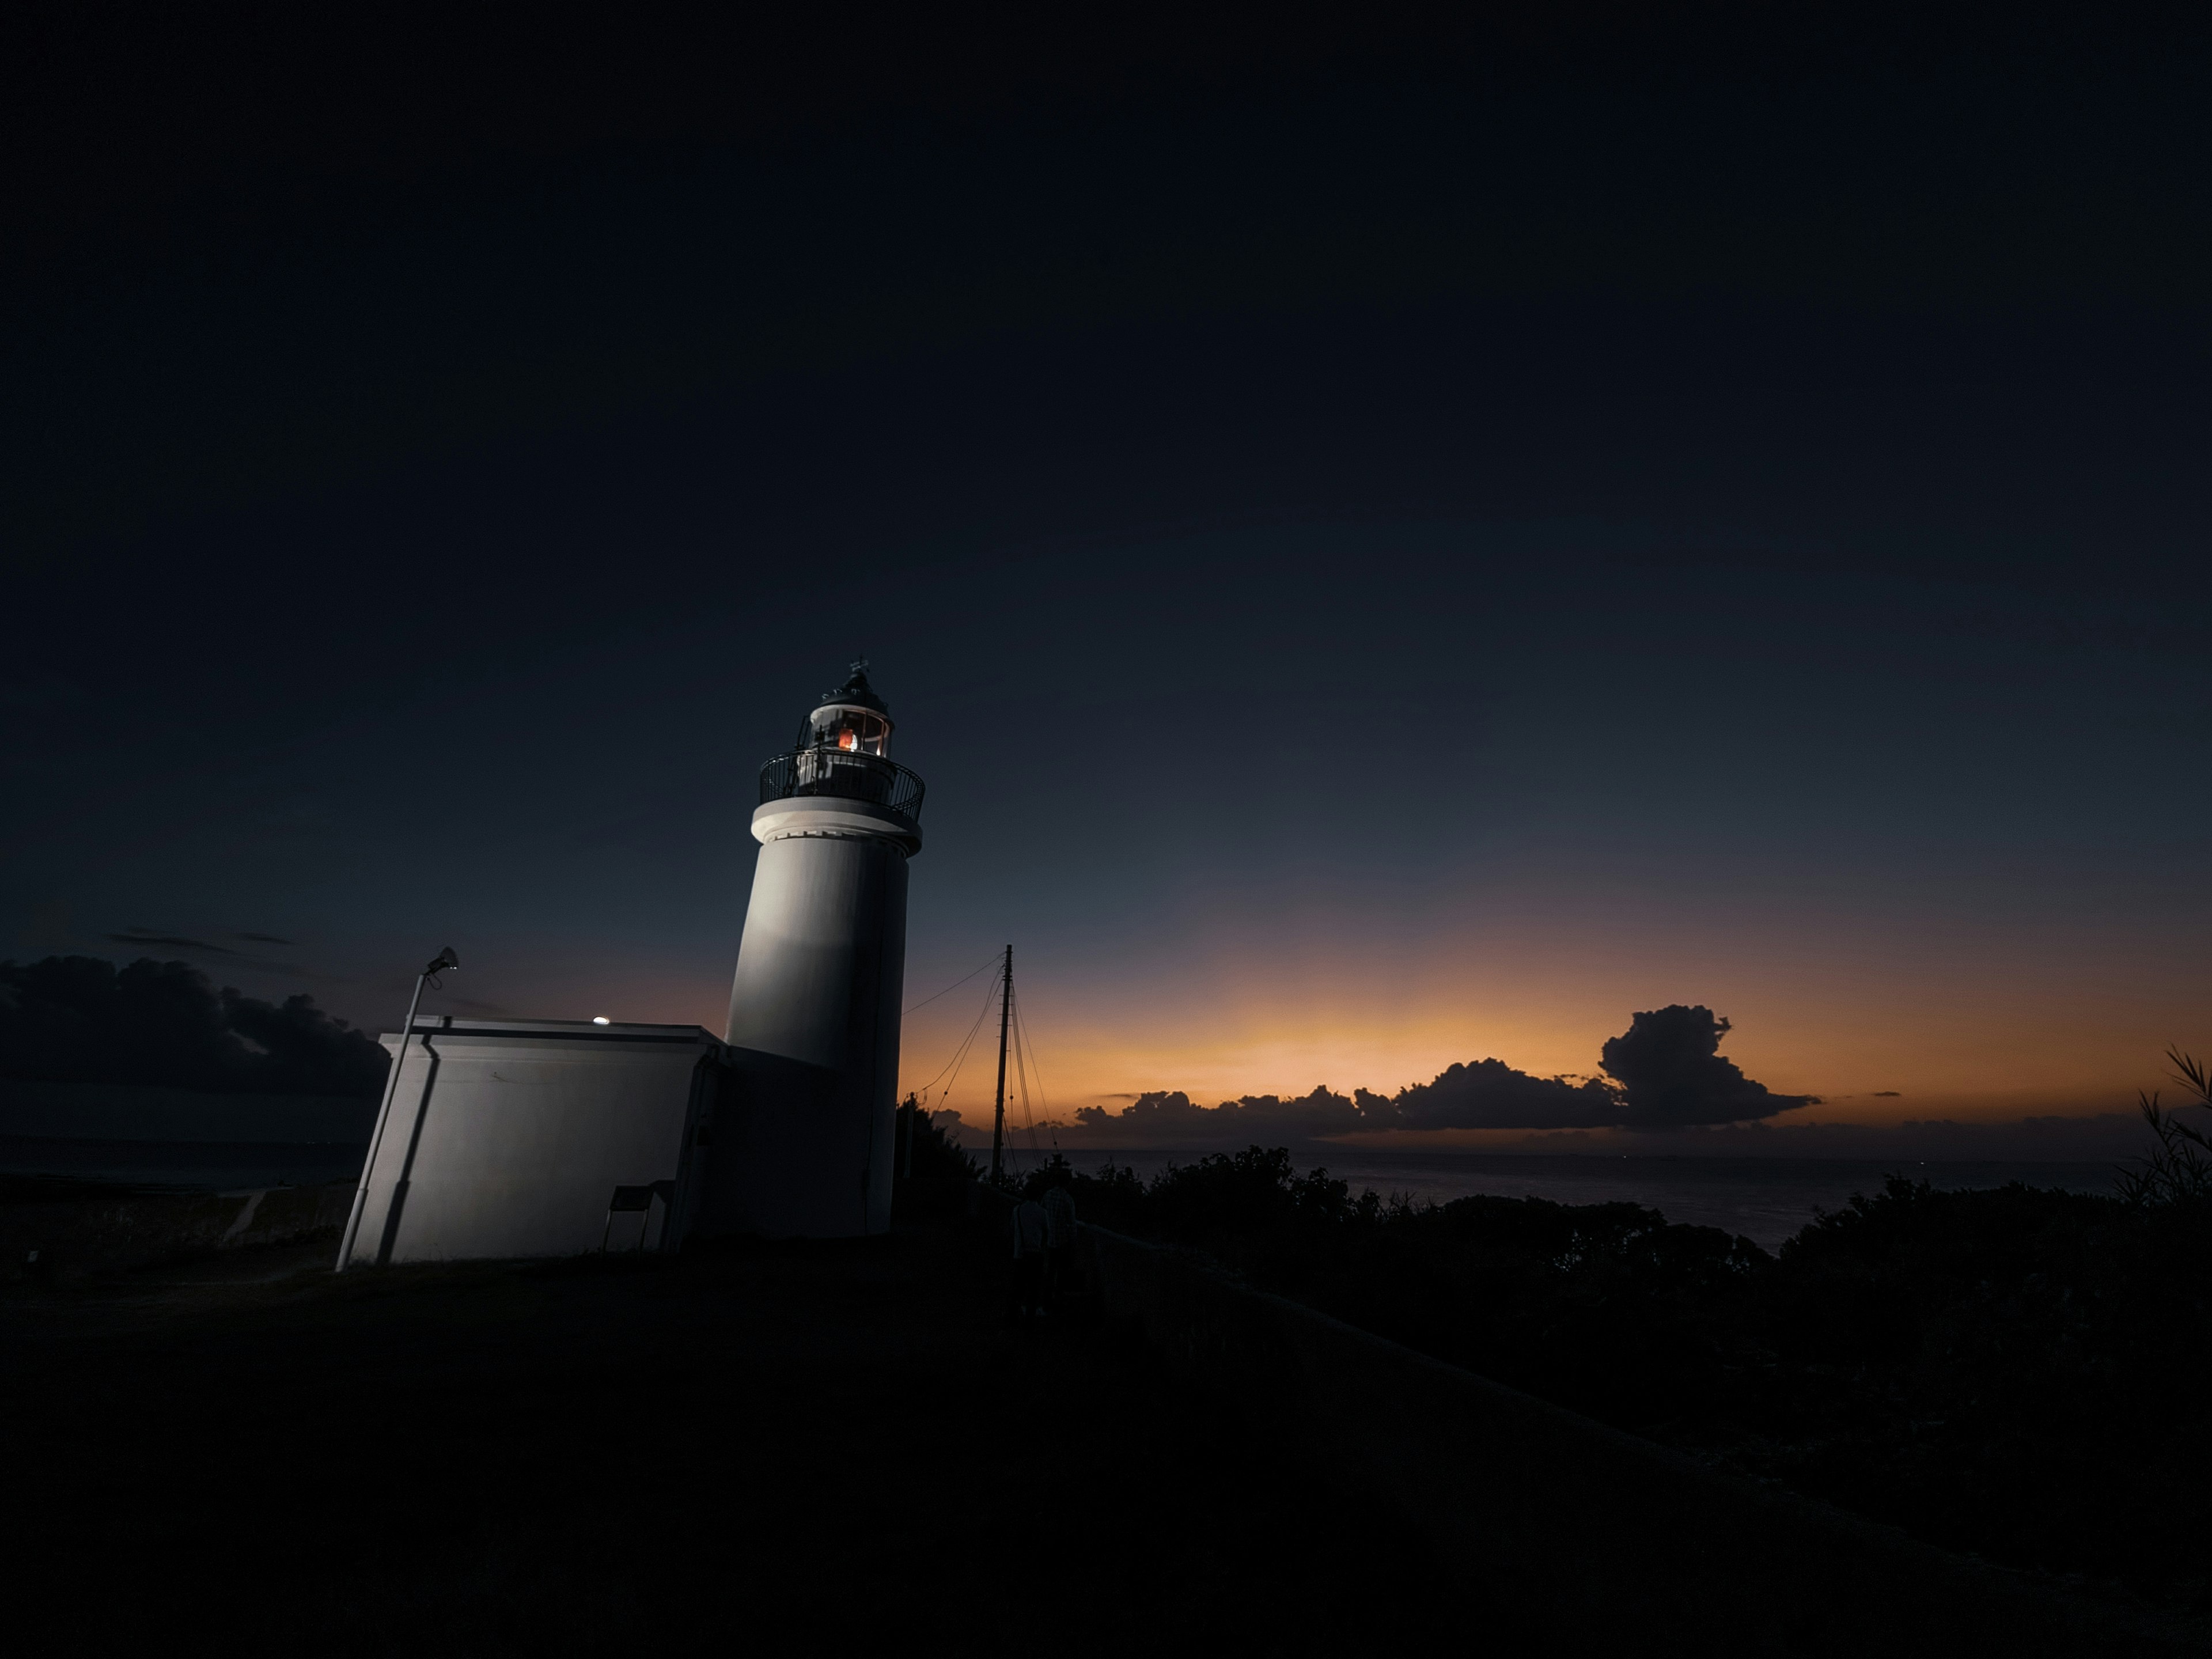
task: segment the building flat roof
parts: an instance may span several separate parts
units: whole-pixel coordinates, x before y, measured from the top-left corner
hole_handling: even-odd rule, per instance
[[[417,1015],[411,1029],[414,1033],[439,1033],[485,1036],[544,1036],[638,1042],[721,1043],[721,1038],[697,1025],[616,1022],[602,1024],[591,1020],[517,1019],[483,1019],[456,1015]],[[383,1034],[396,1038],[398,1032]]]

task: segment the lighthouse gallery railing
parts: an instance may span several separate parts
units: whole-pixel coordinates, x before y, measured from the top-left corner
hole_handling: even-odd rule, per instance
[[[760,772],[760,803],[811,795],[858,800],[884,806],[918,823],[925,791],[923,781],[914,772],[887,759],[866,754],[827,749],[810,749],[777,756],[764,764]]]

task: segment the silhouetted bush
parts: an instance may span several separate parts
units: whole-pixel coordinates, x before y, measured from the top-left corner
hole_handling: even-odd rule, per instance
[[[911,1112],[910,1132],[912,1138],[908,1170],[902,1170],[902,1178],[925,1182],[963,1182],[979,1178],[982,1170],[975,1159],[963,1150],[956,1133],[949,1133],[933,1120],[928,1113],[915,1109],[914,1097],[910,1096],[902,1109]]]
[[[1774,1256],[1715,1229],[1669,1224],[1659,1212],[1628,1203],[1571,1206],[1534,1199],[1472,1197],[1438,1206],[1384,1201],[1315,1170],[1301,1176],[1285,1151],[1255,1148],[1169,1170],[1146,1185],[1114,1167],[1086,1177],[1058,1163],[1029,1176],[1026,1188],[1067,1183],[1085,1219],[1136,1235],[1204,1249],[1251,1282],[1528,1392],[1909,1529],[1942,1545],[2048,1571],[2121,1581],[2171,1602],[2209,1604],[2199,1542],[2212,1486],[2212,1334],[2204,1263],[2212,1258],[2212,1206],[2137,1201],[2026,1188],[1944,1193],[1900,1178],[1807,1226]]]
[[[2124,1199],[2142,1208],[2177,1205],[2201,1206],[2212,1201],[2212,1137],[2161,1108],[2159,1092],[2139,1093],[2139,1107],[2154,1139],[2138,1169],[2119,1172],[2119,1189]],[[2184,1105],[2212,1108],[2212,1071],[2179,1049],[2169,1049],[2167,1058],[2175,1068],[2172,1077],[2196,1097]]]
[[[1109,1160],[1095,1176],[1079,1173],[1061,1153],[1055,1152],[1045,1164],[1012,1182],[1012,1190],[1022,1199],[1040,1199],[1054,1187],[1065,1186],[1074,1198],[1079,1218],[1115,1231],[1133,1231],[1146,1225],[1146,1187],[1133,1170],[1114,1165]]]

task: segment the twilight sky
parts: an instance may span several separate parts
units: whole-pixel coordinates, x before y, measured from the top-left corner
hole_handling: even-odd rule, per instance
[[[1588,1073],[1635,1011],[1701,1003],[1735,1022],[1723,1053],[1818,1121],[1992,1120],[2124,1109],[2170,1042],[2211,1048],[2207,762],[2212,212],[2201,23],[1809,9],[1590,9],[1559,22],[1509,9],[1238,25],[1098,21],[1031,38],[1002,19],[931,30],[866,8],[752,36],[492,8],[470,27],[342,9],[322,27],[204,8],[187,32],[125,7],[111,31],[50,25],[14,93],[6,336],[3,951],[180,957],[260,996],[302,989],[356,1022],[395,1022],[413,965],[453,943],[457,1010],[720,1023],[751,869],[755,772],[861,652],[930,790],[910,913],[910,1003],[1012,944],[1051,1104],[1398,1087],[1489,1055],[1534,1073]],[[909,1020],[907,1083],[936,1073],[981,1006],[981,980]],[[980,1064],[951,1104],[988,1108]]]

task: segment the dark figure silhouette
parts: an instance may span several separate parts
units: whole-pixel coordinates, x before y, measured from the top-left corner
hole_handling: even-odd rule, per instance
[[[1073,1196],[1065,1185],[1055,1185],[1045,1194],[1041,1204],[1047,1221],[1048,1296],[1054,1304],[1074,1285],[1074,1248],[1076,1235],[1076,1208]]]
[[[1012,1249],[1012,1275],[1010,1283],[1009,1315],[1015,1322],[1025,1324],[1043,1313],[1045,1305],[1048,1222],[1045,1207],[1032,1200],[1017,1204],[1008,1218],[1008,1231]]]

